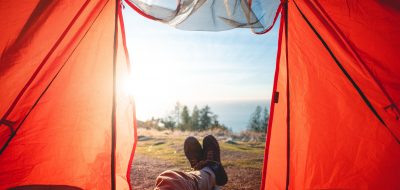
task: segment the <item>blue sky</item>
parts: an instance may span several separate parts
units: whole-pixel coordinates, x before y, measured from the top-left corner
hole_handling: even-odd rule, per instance
[[[124,16],[128,47],[133,71],[134,87],[134,94],[138,110],[137,117],[141,119],[147,119],[152,116],[161,117],[166,114],[168,110],[172,109],[175,102],[179,101],[184,104],[206,104],[213,101],[230,101],[269,100],[271,95],[277,47],[278,24],[266,35],[255,35],[248,29],[237,29],[219,32],[182,31],[161,23],[146,19],[127,7],[124,11]]]

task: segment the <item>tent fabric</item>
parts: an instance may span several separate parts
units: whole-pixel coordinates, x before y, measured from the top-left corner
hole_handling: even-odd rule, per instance
[[[398,179],[400,175],[399,112],[398,113],[400,77],[397,73],[400,69],[397,59],[400,46],[399,32],[400,10],[395,1],[370,1],[361,3],[345,1],[288,1],[288,17],[281,27],[287,26],[287,37],[284,31],[280,33],[282,40],[279,49],[281,53],[278,57],[276,90],[279,94],[279,101],[273,105],[273,121],[269,128],[268,140],[266,150],[267,161],[264,165],[264,174],[261,189],[400,189],[400,183]]]
[[[281,13],[277,60],[261,185],[261,189],[400,189],[400,127],[400,78],[397,52],[400,52],[400,4],[395,0],[358,2],[341,0],[335,1],[243,1],[179,0],[173,7],[160,1],[126,0],[126,4],[143,16],[186,30],[206,30],[217,31],[240,27],[250,28],[256,33],[268,33]],[[129,57],[127,52],[120,0],[74,1],[52,1],[38,0],[25,2],[7,1],[0,3],[0,23],[2,34],[0,38],[0,83],[2,87],[0,94],[0,189],[19,187],[34,188],[111,189],[129,189],[130,168],[136,143],[135,112],[134,101],[129,89],[130,73]]]
[[[64,186],[79,189],[129,189],[129,171],[135,139],[133,99],[119,83],[129,78],[129,61],[125,45],[122,17],[119,1],[41,1],[20,2],[12,1],[2,2],[0,6],[2,33],[0,40],[1,57],[0,70],[0,84],[2,85],[0,105],[1,122],[0,127],[0,189],[19,187],[32,187],[53,188]]]
[[[272,98],[270,123],[267,138],[261,189],[400,189],[400,183],[397,179],[400,174],[400,112],[398,107],[400,94],[400,76],[396,73],[400,70],[396,55],[400,48],[399,30],[400,14],[399,3],[395,1],[350,2],[342,1],[282,1],[282,6],[275,2],[275,9],[264,15],[282,12],[281,7],[285,6],[281,19],[275,80]],[[146,17],[169,24],[177,28],[187,30],[216,30],[227,29],[218,24],[226,24],[225,16],[219,16],[239,1],[220,2],[216,4],[212,1],[178,1],[177,8],[168,10],[155,3],[151,5],[139,0],[129,0],[131,7]],[[252,28],[251,22],[242,24],[233,27],[243,26]],[[234,17],[229,17],[230,22],[240,20]],[[191,9],[190,15],[181,11]],[[206,21],[207,24],[199,23],[197,19]],[[257,8],[252,10],[245,12],[256,13]],[[201,11],[202,5],[207,11]]]

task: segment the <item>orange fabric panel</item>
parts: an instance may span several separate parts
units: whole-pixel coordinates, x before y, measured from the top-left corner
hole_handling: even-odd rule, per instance
[[[7,16],[2,15],[1,22],[13,25],[1,38],[2,57],[0,81],[9,91],[1,91],[5,96],[0,102],[2,121],[0,128],[0,147],[6,146],[0,155],[0,189],[29,185],[65,185],[85,189],[111,189],[111,161],[113,72],[116,1],[98,1],[74,2],[60,1],[54,2],[42,1],[13,6],[20,3],[11,2],[2,4],[1,8],[14,10],[6,12]],[[115,168],[117,189],[129,189],[126,177],[134,139],[134,120],[133,101],[129,99],[127,92],[121,91],[117,85],[116,98],[117,102],[116,119],[116,141]],[[127,60],[123,46],[122,27],[118,25],[117,38],[117,60],[116,64],[117,74],[122,77],[126,75]],[[26,88],[9,114],[7,112],[24,87]],[[17,134],[6,144],[11,132],[9,125]],[[19,15],[22,10],[32,10],[28,13]],[[117,76],[117,83],[121,81]]]
[[[269,134],[270,139],[269,150],[265,150],[267,153],[264,159],[268,158],[268,168],[264,168],[267,166],[265,163],[263,170],[266,170],[266,177],[265,175],[266,184],[264,184],[265,189],[285,189],[286,171],[286,142],[287,136],[286,132],[287,128],[286,121],[286,101],[286,90],[287,86],[286,82],[287,72],[286,65],[285,42],[284,29],[284,22],[282,18],[281,19],[279,35],[280,40],[277,42],[280,42],[277,58],[278,60],[276,68],[277,75],[275,79],[276,80],[276,92],[279,93],[277,103],[275,103],[273,109],[271,106],[271,113],[274,117],[270,117],[269,123],[273,123],[268,130],[271,134]],[[274,94],[272,97],[271,104],[273,104]]]
[[[300,13],[294,5],[290,3],[289,12],[289,63],[292,69],[290,74],[291,88],[291,133],[290,178],[289,187],[301,189],[347,188],[354,189],[362,188],[381,189],[396,189],[400,187],[397,178],[400,174],[400,165],[398,161],[400,157],[400,146],[390,133],[374,115],[328,53],[316,36],[301,17]],[[350,73],[351,77],[359,73]],[[341,56],[338,60],[346,60]],[[348,65],[348,62],[341,62]]]
[[[134,151],[131,149],[136,147],[136,139],[137,135],[136,130],[136,124],[135,107],[132,90],[134,89],[133,82],[133,78],[131,74],[131,69],[128,52],[126,46],[121,8],[119,12],[118,33],[118,46],[116,70],[117,99],[116,120],[117,118],[116,127],[116,189],[129,189],[127,182],[132,174],[130,172]]]
[[[390,3],[378,2],[363,3],[362,5],[354,2],[347,3],[346,1],[322,2],[307,1],[307,2],[299,2],[298,5],[305,15],[320,34],[342,65],[369,100],[379,116],[396,139],[400,142],[400,112],[399,107],[400,87],[400,78],[396,71],[400,70],[396,55],[400,50],[400,41],[397,33],[400,32],[400,26],[392,24],[400,21],[400,11],[392,8]],[[341,5],[347,5],[341,8],[337,8]]]
[[[395,60],[399,48],[397,36],[373,35],[385,30],[397,32],[399,25],[390,25],[384,20],[390,14],[389,22],[399,18],[398,14],[375,2],[367,2],[355,6],[325,1],[319,5],[313,1],[295,1],[304,14],[331,50],[336,58],[365,95],[387,126],[387,128],[371,110],[354,86],[339,67],[326,48],[302,16],[295,5],[294,1],[289,1],[288,36],[288,49],[290,108],[290,127],[289,184],[288,189],[400,189],[400,183],[398,179],[400,175],[400,146],[397,140],[399,121],[395,119],[396,113],[383,110],[386,105],[390,104],[390,100],[382,90],[377,81],[385,88],[390,96],[398,98],[400,94],[396,92],[399,80],[399,75],[391,75],[397,68]],[[287,158],[286,149],[286,133],[287,129],[285,111],[278,111],[280,107],[285,107],[278,102],[275,107],[267,165],[267,173],[264,181],[266,185],[265,189],[286,189],[286,165],[282,166],[282,162],[286,163]],[[340,23],[332,27],[332,22],[319,14],[322,8],[326,8],[328,14],[334,22]],[[367,15],[373,10],[383,13],[378,15],[373,12],[374,17]],[[370,23],[379,24],[379,29],[364,27],[374,25]],[[280,66],[285,65],[284,56],[280,56]],[[369,42],[376,43],[376,47],[366,47]],[[338,35],[337,29],[343,30],[346,35]],[[394,42],[386,42],[388,37],[393,38]],[[368,62],[374,60],[373,63],[363,65],[362,61]],[[369,30],[365,35],[361,29]],[[279,77],[278,84],[285,79]],[[280,68],[279,75],[284,71]],[[283,41],[280,47],[285,47]],[[280,92],[280,97],[285,96]],[[371,75],[369,69],[373,71]]]
[[[0,74],[0,80],[3,88],[8,89],[0,91],[0,95],[2,102],[0,105],[0,115],[3,116],[12,103],[15,98],[31,77],[40,64],[45,61],[48,54],[47,62],[53,62],[55,58],[71,52],[65,52],[69,43],[72,43],[75,35],[78,35],[79,29],[83,27],[86,22],[91,22],[84,20],[96,14],[96,3],[75,2],[67,3],[60,1],[31,1],[22,3],[20,2],[7,1],[1,3],[1,25],[4,26],[0,40],[1,55]],[[73,26],[64,37],[64,41],[57,43],[70,24]],[[85,6],[83,11],[79,12],[80,8]],[[73,21],[77,14],[79,18]],[[59,22],[61,17],[64,22]],[[46,67],[51,64],[45,64]],[[54,47],[54,51],[50,51]],[[105,3],[100,1],[99,3]]]
[[[32,7],[32,15],[24,20],[17,22],[13,20],[4,19],[3,22],[24,26],[20,33],[4,34],[4,41],[1,60],[0,79],[1,83],[6,90],[0,92],[1,99],[0,110],[1,123],[11,123],[13,130],[17,130],[19,125],[37,99],[44,90],[58,70],[64,64],[94,20],[104,6],[105,1],[72,3],[67,3],[59,1],[54,5],[46,1],[41,1],[36,7]],[[10,8],[16,12],[1,18],[13,18],[13,15],[18,15],[20,11],[16,9],[12,9],[12,5],[4,7]],[[51,20],[47,19],[38,25],[37,17],[53,18],[53,14],[55,18]],[[11,135],[6,133],[0,134],[1,139],[7,138]],[[53,10],[44,9],[43,7],[48,7],[52,5]],[[60,22],[58,18],[65,18],[65,22]]]
[[[325,19],[330,21],[330,24],[337,28],[337,32],[343,36],[349,44],[348,48],[352,49],[359,58],[354,64],[360,67],[364,64],[369,69],[371,73],[387,92],[395,104],[399,107],[400,101],[400,78],[398,72],[400,69],[400,64],[398,64],[398,57],[397,53],[400,52],[400,38],[398,34],[400,33],[400,2],[395,0],[377,1],[373,1],[364,3],[352,2],[342,0],[340,1],[331,1],[310,3],[318,10]]]

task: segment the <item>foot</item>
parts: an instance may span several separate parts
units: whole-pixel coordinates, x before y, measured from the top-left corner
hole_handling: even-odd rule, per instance
[[[212,135],[207,135],[203,140],[203,149],[205,160],[207,161],[208,165],[214,173],[216,177],[216,183],[218,186],[222,186],[226,184],[228,180],[227,174],[226,173],[221,163],[220,154],[220,148],[218,142]]]
[[[203,160],[203,150],[199,142],[196,138],[191,136],[186,139],[184,143],[184,150],[186,158],[188,159],[192,168],[197,169],[199,169],[196,167],[201,160]]]

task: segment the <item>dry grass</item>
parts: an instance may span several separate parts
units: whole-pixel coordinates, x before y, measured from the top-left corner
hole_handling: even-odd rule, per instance
[[[156,177],[162,172],[168,169],[175,169],[189,171],[189,164],[184,155],[183,148],[183,143],[186,137],[191,136],[195,136],[201,142],[203,137],[209,134],[214,135],[219,141],[221,149],[221,158],[229,177],[229,183],[221,189],[258,189],[261,181],[261,171],[263,159],[264,145],[262,135],[256,134],[246,134],[246,136],[235,135],[228,131],[222,131],[218,130],[202,132],[160,131],[150,129],[138,128],[139,140],[136,151],[133,165],[131,178],[134,189],[153,189]]]

